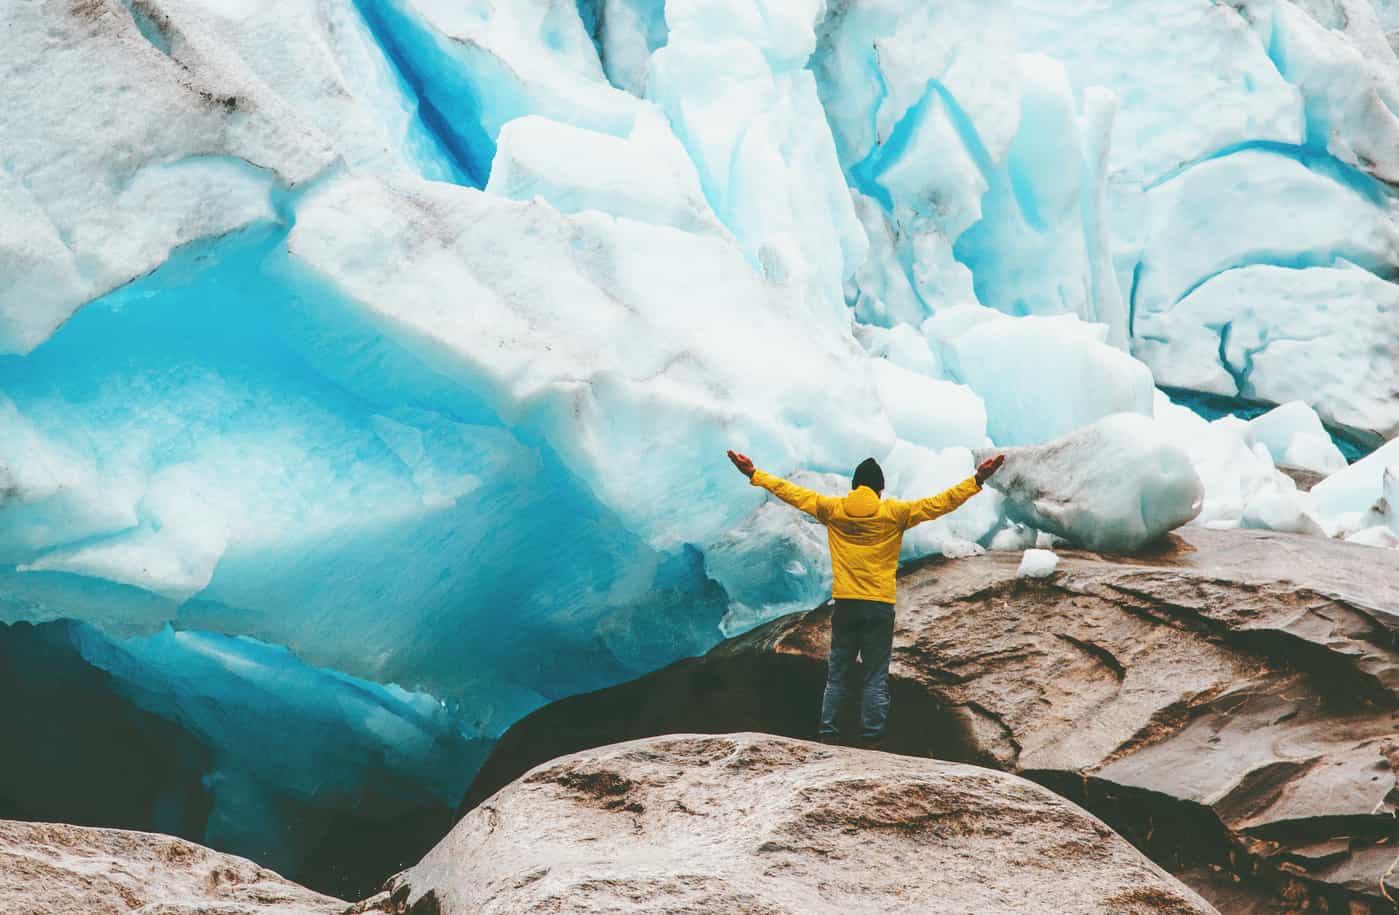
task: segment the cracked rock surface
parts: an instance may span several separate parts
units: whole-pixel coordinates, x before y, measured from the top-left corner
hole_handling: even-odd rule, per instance
[[[1045,580],[1016,580],[1017,552],[917,565],[901,581],[891,680],[893,705],[886,750],[974,762],[1025,775],[1086,806],[1229,912],[1339,911],[1389,913],[1399,895],[1396,768],[1399,761],[1399,556],[1390,551],[1277,533],[1183,529],[1150,555],[1120,558],[1063,549],[1057,573]],[[823,684],[829,607],[780,619],[641,680],[542,708],[505,735],[467,798],[468,807],[534,764],[576,749],[659,733],[758,730],[804,737],[813,734]]]
[[[310,891],[248,861],[172,837],[131,831],[0,820],[0,911],[10,915],[111,915],[137,912],[157,915],[327,915],[343,912],[347,903]]]
[[[1215,910],[1092,816],[1040,786],[1005,773],[959,764],[836,747],[752,733],[717,736],[667,736],[610,746],[554,760],[530,772],[475,809],[418,865],[395,878],[378,901],[359,910],[432,915],[623,912],[806,915],[872,913],[1117,913],[1207,913]]]

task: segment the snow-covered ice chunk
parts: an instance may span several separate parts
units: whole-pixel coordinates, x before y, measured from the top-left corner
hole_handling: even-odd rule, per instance
[[[1343,539],[1348,543],[1390,549],[1399,548],[1399,536],[1386,525],[1377,525],[1359,530],[1345,535]]]
[[[523,201],[540,198],[566,214],[594,210],[615,216],[697,232],[724,234],[724,228],[714,216],[705,199],[692,163],[659,114],[647,111],[638,117],[630,136],[623,138],[534,116],[519,117],[501,128],[486,192]]]
[[[1128,339],[1128,316],[1112,267],[1106,221],[1101,212],[1105,199],[1106,163],[1117,99],[1094,87],[1082,93],[1081,107],[1062,64],[1043,55],[1023,55],[1018,62],[1021,78],[1019,129],[1004,159],[988,172],[989,189],[981,203],[982,219],[964,233],[953,227],[955,259],[971,268],[979,302],[1010,314],[1071,314],[1107,325],[1110,343],[1125,350]]]
[[[1255,440],[1267,448],[1275,462],[1328,474],[1344,468],[1347,464],[1344,456],[1326,431],[1317,413],[1303,401],[1298,400],[1285,403],[1249,421],[1249,426]]]
[[[950,448],[936,452],[901,440],[881,462],[886,476],[886,496],[908,500],[922,498],[942,492],[973,475],[975,467],[971,451],[965,448]],[[953,513],[915,527],[905,533],[901,557],[905,559],[914,559],[930,555],[947,554],[967,555],[967,544],[977,545],[987,541],[1002,519],[999,493],[986,489]]]
[[[311,0],[282,0],[278,2],[208,2],[204,0],[146,0],[140,4],[126,3],[144,33],[178,61],[187,60],[191,44],[216,42],[233,53],[251,74],[272,90],[302,118],[332,140],[338,154],[352,167],[386,171],[406,171],[436,180],[463,180],[451,153],[424,120],[422,107],[411,86],[396,69],[390,51],[380,46],[361,9],[365,4]]]
[[[933,319],[923,328],[940,346],[949,376],[971,388],[986,404],[989,436],[999,445],[1019,445],[1045,442],[1111,414],[1125,411],[1151,415],[1155,387],[1149,368],[1106,342],[1108,327],[1082,322],[1072,315],[1010,318],[985,308],[981,314],[958,308],[957,314]]]
[[[1025,550],[1016,573],[1018,578],[1046,578],[1053,574],[1057,568],[1059,560],[1058,555],[1050,550],[1036,548]]]
[[[1331,155],[1392,184],[1399,183],[1399,69],[1390,54],[1385,56],[1378,18],[1365,2],[1326,2],[1336,15],[1335,22],[1318,21],[1310,4],[1262,0],[1250,0],[1243,7],[1253,27],[1267,45],[1282,77],[1297,87],[1304,101],[1309,140],[1324,147]]]
[[[1240,519],[1240,527],[1304,534],[1315,536],[1326,536],[1325,529],[1317,516],[1311,495],[1279,484],[1261,490],[1249,498]]]
[[[1200,513],[1204,498],[1204,485],[1186,453],[1172,442],[1165,428],[1150,418],[1133,414],[1115,414],[1045,445],[1005,449],[1006,464],[988,483],[1005,495],[1004,511],[1009,517],[1037,529],[1048,531],[1084,548],[1110,552],[1132,552],[1156,540],[1173,529],[1191,521]],[[991,456],[995,451],[977,452],[978,460]]]
[[[1388,438],[1399,430],[1399,286],[1350,263],[1304,269],[1264,265],[1228,270],[1198,288],[1167,312],[1140,316],[1134,353],[1151,367],[1159,384],[1278,402],[1303,400],[1330,422]]]
[[[1005,524],[992,535],[988,545],[991,551],[1018,552],[1036,547],[1040,533],[1025,525],[1017,522],[1007,520]]]
[[[885,359],[872,359],[871,364],[881,401],[897,436],[909,442],[936,450],[957,446],[969,448],[982,446],[986,441],[987,411],[981,399],[968,387],[917,373]]]
[[[1348,467],[1332,474],[1311,488],[1311,492],[1321,513],[1329,520],[1344,514],[1369,511],[1384,495],[1384,479],[1386,471],[1391,467],[1399,466],[1399,439],[1395,439]]]
[[[1300,155],[1247,149],[1197,165],[1149,191],[1150,224],[1137,289],[1135,334],[1145,337],[1170,336],[1171,324],[1161,324],[1157,314],[1172,312],[1177,302],[1215,276],[1237,268],[1266,264],[1294,267],[1331,266],[1340,258],[1373,270],[1399,264],[1399,225],[1373,191],[1338,171],[1312,170]]]
[[[814,26],[823,5],[812,0],[782,3],[754,0],[667,3],[668,41],[652,55],[647,95],[665,111],[673,130],[697,166],[702,186],[716,214],[733,232],[751,262],[772,279],[804,291],[822,321],[844,317],[844,281],[865,258],[868,244],[854,209],[812,73],[803,67],[815,44]]]
[[[1277,488],[1295,488],[1295,484],[1276,468],[1266,447],[1255,442],[1248,422],[1233,416],[1226,416],[1212,422],[1206,420],[1186,407],[1173,403],[1164,393],[1157,391],[1153,416],[1173,441],[1189,455],[1204,484],[1206,498],[1195,524],[1237,526],[1248,503],[1258,494]]]
[[[44,340],[85,302],[161,264],[175,247],[258,223],[278,221],[276,195],[315,176],[332,164],[336,152],[325,136],[305,122],[221,43],[217,34],[190,23],[166,54],[143,35],[124,4],[110,0],[68,8],[39,3],[8,4],[0,47],[0,77],[6,100],[0,111],[0,202],[5,214],[0,234],[0,353],[26,353]]]
[[[867,324],[855,323],[853,330],[854,336],[870,355],[883,358],[900,367],[934,378],[944,377],[940,360],[932,351],[926,338],[916,329],[906,324],[901,324],[888,328]]]

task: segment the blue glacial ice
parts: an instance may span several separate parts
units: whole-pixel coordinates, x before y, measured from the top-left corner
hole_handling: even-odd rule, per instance
[[[0,680],[7,692],[0,723],[18,739],[0,762],[0,816],[49,818],[166,832],[242,855],[350,897],[371,892],[384,873],[413,862],[454,822],[456,807],[488,745],[465,740],[453,715],[434,698],[307,666],[285,649],[242,638],[165,628],[149,636],[119,641],[84,623],[0,626]]]
[[[740,483],[722,452],[735,446],[769,469],[836,493],[861,458],[880,458],[893,496],[919,497],[970,475],[975,449],[1088,440],[1112,452],[1120,486],[1089,486],[1072,466],[1083,452],[1059,447],[1074,494],[1050,510],[1032,478],[909,533],[905,557],[1033,547],[1039,530],[1104,549],[1130,549],[1180,523],[1276,528],[1393,546],[1391,448],[1347,470],[1326,431],[1377,446],[1399,431],[1399,117],[1395,5],[1281,0],[1079,3],[876,0],[590,0],[551,2],[104,0],[13,5],[0,61],[0,401],[0,623],[60,624],[89,664],[97,655],[177,698],[220,650],[228,660],[206,708],[242,709],[295,675],[303,701],[287,720],[334,717],[329,698],[352,681],[380,702],[438,702],[457,733],[486,740],[541,703],[637,675],[821,596],[830,578],[818,530]],[[121,700],[192,736],[231,785],[269,781],[237,745],[247,733],[217,729],[132,685]],[[236,794],[220,804],[218,843],[243,848],[278,806]],[[1201,417],[1156,386],[1277,410],[1254,419]],[[287,792],[307,787],[307,745],[288,746]],[[1278,463],[1333,474],[1314,494],[1300,491]],[[383,769],[343,770],[344,805]],[[261,860],[303,860],[269,847]]]

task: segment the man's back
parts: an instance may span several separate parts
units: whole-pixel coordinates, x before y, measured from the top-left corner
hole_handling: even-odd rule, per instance
[[[872,457],[857,467],[848,496],[825,496],[756,469],[749,457],[729,450],[728,457],[751,482],[821,521],[827,528],[834,573],[831,642],[818,736],[825,742],[842,742],[838,712],[855,678],[857,655],[863,668],[859,741],[862,746],[877,747],[885,729],[889,704],[887,678],[892,651],[897,566],[904,530],[952,511],[981,490],[982,482],[997,470],[1005,458],[999,456],[978,466],[976,475],[941,494],[912,502],[880,499],[884,486],[883,471]]]
[[[939,495],[911,502],[882,498],[868,486],[859,486],[843,497],[821,495],[756,469],[750,478],[752,483],[765,489],[826,525],[833,569],[833,599],[870,600],[893,604],[896,598],[896,575],[903,534],[908,528],[954,510],[982,489],[974,476]]]

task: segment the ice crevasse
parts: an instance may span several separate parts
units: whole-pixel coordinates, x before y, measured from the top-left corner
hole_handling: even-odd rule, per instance
[[[877,456],[897,497],[921,496],[970,474],[975,452],[1146,428],[1169,501],[1151,523],[1257,526],[1391,542],[1383,448],[1349,471],[1329,432],[1375,447],[1399,431],[1399,68],[1389,4],[1263,2],[922,4],[899,0],[586,0],[563,2],[19,0],[6,6],[0,76],[0,432],[0,622],[84,621],[116,639],[161,639],[148,664],[170,671],[197,662],[173,632],[219,634],[287,648],[299,664],[439,698],[464,734],[490,737],[542,702],[637,675],[821,595],[829,576],[818,531],[741,483],[723,454],[735,446],[768,468],[837,492],[858,460]],[[1037,522],[1010,486],[909,535],[906,556],[1034,547],[1039,529],[1106,549],[1135,545],[1148,531],[1108,500]],[[1280,407],[1262,418],[1206,420],[1159,393],[1158,385]],[[1307,494],[1275,468],[1280,463],[1347,477]]]

